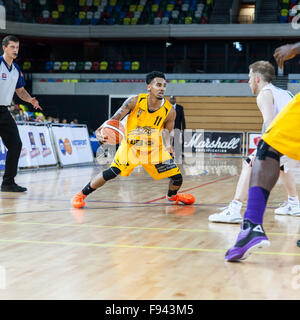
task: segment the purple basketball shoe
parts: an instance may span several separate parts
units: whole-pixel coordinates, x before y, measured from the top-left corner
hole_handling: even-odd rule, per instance
[[[262,225],[258,224],[255,224],[247,219],[243,221],[242,227],[235,244],[232,248],[228,250],[225,256],[225,261],[237,261],[246,259],[251,253],[257,249],[268,247],[271,245],[263,229]]]

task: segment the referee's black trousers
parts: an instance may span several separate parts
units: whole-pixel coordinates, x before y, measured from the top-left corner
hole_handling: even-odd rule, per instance
[[[12,117],[8,109],[4,108],[4,109],[0,108],[0,135],[4,144],[7,149],[7,153],[5,165],[5,170],[2,185],[14,184],[14,179],[17,174],[18,162],[22,147],[22,144],[17,126],[15,121]]]

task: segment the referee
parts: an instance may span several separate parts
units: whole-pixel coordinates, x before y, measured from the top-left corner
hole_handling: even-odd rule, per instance
[[[25,83],[22,72],[19,67],[13,60],[17,58],[19,49],[19,40],[14,36],[10,35],[5,37],[2,41],[3,56],[0,56],[0,135],[7,150],[7,155],[5,165],[5,170],[1,187],[1,192],[25,192],[27,189],[16,184],[14,180],[17,173],[18,162],[22,146],[22,144],[16,123],[10,113],[9,108],[15,91],[20,99],[32,104],[35,109],[43,109],[39,106],[39,102],[24,89]]]

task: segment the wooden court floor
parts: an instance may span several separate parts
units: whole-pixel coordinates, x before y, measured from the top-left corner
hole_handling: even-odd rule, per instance
[[[282,183],[278,183],[271,194],[263,226],[272,244],[267,250],[254,253],[244,262],[230,263],[224,261],[224,254],[235,242],[240,226],[208,222],[208,216],[229,203],[233,196],[241,166],[241,159],[207,159],[192,165],[180,165],[184,176],[183,190],[189,190],[197,199],[193,206],[172,205],[164,199],[167,189],[168,180],[155,181],[141,168],[137,168],[131,176],[126,178],[116,178],[88,197],[86,209],[71,209],[70,198],[83,187],[102,168],[98,166],[44,170],[36,172],[23,172],[18,175],[17,182],[29,188],[26,194],[0,193],[0,299],[187,299],[300,299],[300,248],[295,245],[299,235],[300,218],[274,215],[274,209],[287,198]],[[296,179],[300,184],[300,173],[295,172]]]

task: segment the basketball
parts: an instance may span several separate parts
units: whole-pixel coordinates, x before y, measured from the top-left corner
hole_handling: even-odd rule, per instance
[[[117,120],[112,119],[107,121],[98,129],[101,135],[108,138],[107,139],[106,144],[109,144],[114,145],[119,144],[124,137],[125,135],[125,129],[121,122]]]

